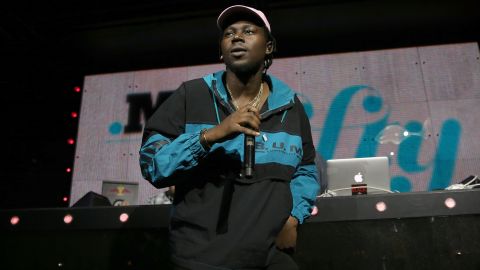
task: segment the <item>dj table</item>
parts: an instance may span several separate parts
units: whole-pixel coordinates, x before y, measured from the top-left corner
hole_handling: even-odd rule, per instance
[[[318,214],[300,226],[296,251],[293,256],[302,269],[480,269],[480,190],[423,192],[319,198],[317,202]],[[170,205],[152,206],[100,207],[2,210],[0,214],[0,247],[2,258],[0,265],[2,269],[168,269],[168,228]]]

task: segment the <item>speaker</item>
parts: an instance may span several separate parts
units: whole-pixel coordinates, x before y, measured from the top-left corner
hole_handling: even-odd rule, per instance
[[[83,207],[102,206],[111,206],[111,204],[108,198],[92,191],[87,192],[85,195],[72,205],[72,207]]]

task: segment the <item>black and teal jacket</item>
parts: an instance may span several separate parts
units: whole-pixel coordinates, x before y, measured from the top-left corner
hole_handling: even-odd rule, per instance
[[[192,269],[228,269],[261,267],[267,264],[275,249],[275,238],[290,215],[296,217],[301,224],[309,216],[319,190],[318,173],[314,162],[315,150],[312,141],[310,125],[302,104],[291,89],[284,83],[272,76],[265,77],[270,87],[270,94],[261,111],[260,136],[256,137],[255,170],[253,179],[244,178],[242,170],[244,135],[239,134],[221,143],[214,144],[207,152],[199,142],[200,130],[217,125],[233,111],[223,84],[224,70],[201,78],[185,82],[154,112],[147,122],[140,152],[140,164],[143,177],[159,188],[176,185],[170,229],[170,239],[173,258],[176,263]]]

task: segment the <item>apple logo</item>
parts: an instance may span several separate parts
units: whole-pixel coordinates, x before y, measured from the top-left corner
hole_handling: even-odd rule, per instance
[[[363,182],[363,176],[360,172],[354,176],[354,180],[356,183],[360,183]]]

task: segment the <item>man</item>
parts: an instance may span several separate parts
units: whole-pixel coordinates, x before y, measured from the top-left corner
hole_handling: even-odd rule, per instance
[[[217,25],[221,31],[220,44],[221,58],[227,69],[201,78],[186,82],[154,113],[147,123],[140,153],[140,163],[144,177],[158,187],[175,185],[174,209],[171,220],[170,235],[173,262],[180,269],[298,269],[290,257],[278,249],[295,247],[297,225],[310,215],[318,190],[318,174],[314,163],[315,155],[308,119],[302,105],[291,89],[281,81],[266,73],[272,62],[275,43],[268,20],[261,11],[249,7],[236,5],[225,9],[218,18]],[[243,165],[245,135],[255,136],[255,166],[253,175],[249,178]]]

